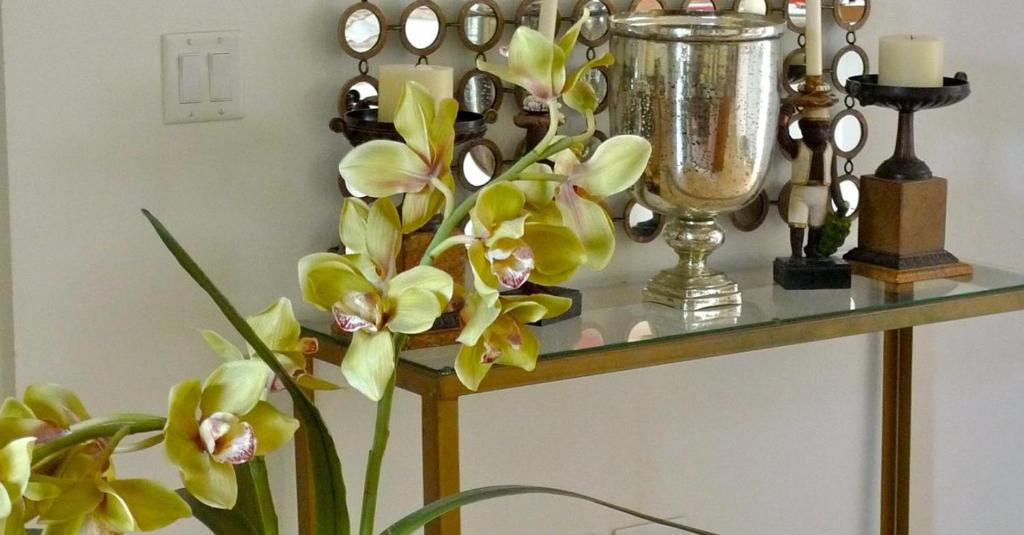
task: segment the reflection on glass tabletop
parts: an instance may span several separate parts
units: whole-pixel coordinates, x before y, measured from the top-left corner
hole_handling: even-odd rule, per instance
[[[1024,290],[1024,275],[975,264],[973,277],[958,280],[944,279],[916,283],[910,291],[887,292],[884,283],[854,276],[852,289],[845,290],[788,291],[772,284],[770,269],[730,274],[742,287],[744,303],[738,308],[720,309],[688,314],[666,307],[641,302],[642,283],[614,285],[583,289],[583,312],[581,316],[542,327],[533,327],[541,342],[541,359],[556,359],[585,352],[605,350],[657,340],[684,339],[688,336],[733,330],[739,330],[814,319],[841,318],[852,314],[893,309],[962,298]],[[401,359],[446,375],[450,372],[458,346],[447,346],[403,351]],[[305,328],[325,337],[333,337],[327,314],[303,324]]]

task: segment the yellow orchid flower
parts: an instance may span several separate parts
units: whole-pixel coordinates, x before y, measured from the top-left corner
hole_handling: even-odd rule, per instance
[[[539,352],[539,341],[526,325],[543,319],[556,317],[566,312],[572,304],[570,299],[540,294],[525,296],[502,296],[492,303],[485,296],[472,295],[462,313],[465,326],[458,340],[462,344],[455,363],[455,370],[462,383],[468,388],[475,391],[492,366],[498,364],[517,367],[529,371],[534,370]]]
[[[348,187],[377,198],[406,193],[402,205],[403,232],[408,234],[422,227],[443,207],[447,206],[447,212],[454,208],[454,180],[450,169],[454,153],[454,124],[458,111],[458,104],[454,99],[446,98],[438,106],[427,88],[417,82],[409,82],[403,89],[398,105],[394,123],[405,144],[387,140],[374,140],[356,147],[346,155],[339,165],[339,170]]]
[[[562,216],[563,223],[578,236],[586,253],[585,264],[593,270],[602,270],[610,261],[615,247],[615,235],[611,218],[599,200],[630,188],[643,174],[651,154],[651,144],[641,137],[624,135],[611,138],[600,145],[589,159],[581,163],[577,155],[571,150],[565,150],[554,156],[554,175],[564,177],[555,190],[554,200]]]
[[[580,18],[556,44],[536,30],[523,26],[517,29],[509,45],[507,66],[496,65],[483,60],[478,60],[477,68],[527,90],[534,98],[549,104],[564,94],[572,92],[583,75],[594,67],[612,65],[613,57],[607,53],[586,63],[578,69],[567,74],[566,65],[578,38],[581,29],[589,17],[589,12],[585,10]]]
[[[299,426],[298,421],[280,412],[270,404],[261,399],[271,372],[263,362],[255,360],[237,360],[224,363],[213,372],[201,386],[198,380],[186,380],[172,388],[169,398],[169,412],[165,429],[165,450],[172,463],[178,467],[186,489],[196,498],[209,506],[224,509],[232,509],[237,498],[237,483],[232,465],[244,463],[275,450],[288,442]]]
[[[513,289],[519,288],[528,280],[538,284],[551,286],[568,280],[576,271],[584,258],[582,245],[573,233],[563,226],[533,221],[527,206],[527,195],[513,183],[502,182],[487,187],[480,192],[477,202],[471,212],[469,256],[477,285],[477,292],[482,294],[495,293],[500,285]]]
[[[32,450],[36,440],[34,437],[23,437],[3,445],[0,449],[0,534],[12,534],[21,533],[26,517],[24,504],[22,500],[29,488],[32,465]]]
[[[22,401],[11,398],[6,399],[0,407],[0,446],[16,439],[30,436],[36,438],[39,443],[45,443],[68,432],[72,425],[91,418],[80,400],[73,392],[59,385],[47,383],[32,385],[26,389]]]
[[[416,334],[429,330],[448,304],[454,291],[454,283],[450,275],[436,268],[420,265],[398,275],[395,266],[401,242],[399,214],[389,198],[381,198],[369,207],[362,220],[358,201],[346,200],[350,214],[359,224],[359,231],[342,231],[343,236],[348,236],[347,247],[359,252],[345,255],[318,253],[303,258],[299,264],[299,278],[305,300],[322,310],[331,312],[337,327],[353,335],[342,365],[342,371],[348,383],[372,400],[380,400],[395,368],[395,351],[392,333]]]
[[[98,451],[82,448],[76,449],[59,467],[53,476],[39,477],[52,490],[38,503],[39,519],[44,525],[43,535],[75,535],[81,533],[116,534],[160,529],[191,515],[191,510],[180,496],[156,482],[144,479],[116,479],[111,457],[122,435],[107,441],[106,445]]]
[[[302,387],[313,390],[337,390],[339,386],[308,373],[306,356],[314,354],[320,349],[316,338],[308,337],[301,337],[301,326],[295,317],[291,301],[281,297],[277,302],[258,314],[247,318],[249,324],[260,338],[273,352],[283,367],[296,381]],[[226,362],[249,359],[256,360],[254,348],[248,347],[247,355],[215,331],[203,330],[201,334],[210,348]],[[271,375],[269,387],[272,392],[278,392],[284,388],[278,377]]]

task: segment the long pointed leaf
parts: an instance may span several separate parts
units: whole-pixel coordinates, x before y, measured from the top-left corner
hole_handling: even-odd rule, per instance
[[[350,535],[350,525],[341,463],[333,440],[319,411],[245,320],[159,220],[147,210],[142,210],[163,242],[184,269],[211,298],[231,324],[282,382],[292,398],[296,414],[307,434],[309,453],[314,475],[314,486],[315,534],[320,535]]]
[[[250,519],[237,508],[229,510],[219,509],[208,506],[195,498],[183,488],[176,491],[190,506],[193,516],[209,529],[213,535],[262,535],[251,523]]]
[[[598,499],[570,491],[545,487],[508,485],[487,487],[465,491],[438,500],[401,519],[383,531],[380,535],[408,535],[450,511],[478,502],[502,497],[527,494],[543,494],[563,496],[587,501],[611,509],[657,524],[700,535],[715,535],[714,533],[683,525],[642,513]]]
[[[252,520],[261,535],[279,535],[278,520],[270,491],[265,459],[257,458],[247,463],[235,466],[236,477],[239,487],[238,502],[234,508]]]

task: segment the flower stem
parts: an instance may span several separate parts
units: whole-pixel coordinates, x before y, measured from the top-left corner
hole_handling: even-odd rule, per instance
[[[162,431],[166,422],[166,418],[147,415],[133,414],[126,414],[88,420],[72,427],[71,432],[39,446],[33,450],[33,458],[37,460],[43,459],[70,447],[93,439],[113,436],[123,429],[128,427],[128,434],[135,434]]]

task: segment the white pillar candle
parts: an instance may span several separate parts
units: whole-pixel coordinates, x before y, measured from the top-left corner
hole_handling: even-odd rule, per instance
[[[879,84],[886,86],[913,87],[943,87],[944,65],[944,42],[937,38],[925,35],[890,35],[880,38],[879,71]]]
[[[559,15],[558,12],[558,0],[542,0],[539,19],[538,30],[547,38],[553,41],[556,33]]]
[[[445,98],[452,98],[454,93],[454,76],[453,67],[429,65],[382,65],[379,70],[379,93],[378,98],[379,104],[378,121],[392,124],[403,88],[407,82],[414,81],[419,83],[426,87],[438,103]]]
[[[822,76],[823,72],[822,57],[822,13],[821,0],[807,0],[806,5],[806,74],[809,76]]]

